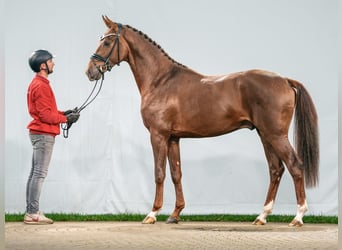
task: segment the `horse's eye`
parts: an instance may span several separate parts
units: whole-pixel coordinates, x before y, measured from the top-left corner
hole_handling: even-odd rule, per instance
[[[105,47],[106,47],[110,46],[110,42],[106,41],[103,43]]]

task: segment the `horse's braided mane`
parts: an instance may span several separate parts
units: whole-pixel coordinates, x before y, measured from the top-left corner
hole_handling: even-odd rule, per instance
[[[128,25],[124,25],[127,27],[131,29],[135,32],[142,36],[143,37],[159,49],[163,54],[164,55],[170,60],[174,63],[180,66],[187,68],[186,66],[176,61],[167,54],[162,47],[153,40],[147,35],[141,31],[136,29],[137,28],[132,27]]]

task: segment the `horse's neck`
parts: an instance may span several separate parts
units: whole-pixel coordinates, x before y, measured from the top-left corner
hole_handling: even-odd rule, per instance
[[[157,45],[136,32],[132,31],[133,35],[130,35],[128,39],[126,39],[130,50],[128,58],[128,62],[132,71],[141,94],[142,95],[145,93],[150,91],[153,86],[158,80],[163,78],[174,66],[174,62],[170,58],[166,56],[163,52]]]

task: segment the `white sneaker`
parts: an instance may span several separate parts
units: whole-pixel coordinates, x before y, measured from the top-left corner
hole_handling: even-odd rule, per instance
[[[50,219],[46,217],[45,216],[42,212],[39,212],[35,214],[30,214],[26,213],[24,218],[24,222],[25,224],[36,225],[53,224],[53,220]]]

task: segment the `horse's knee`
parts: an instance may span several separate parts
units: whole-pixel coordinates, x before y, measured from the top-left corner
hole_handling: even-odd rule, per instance
[[[162,184],[164,182],[166,174],[165,175],[165,171],[158,169],[156,169],[155,174],[155,183],[158,184]]]
[[[154,176],[155,174],[155,180],[156,184],[162,184],[164,182],[166,174],[165,171],[166,170],[165,167],[166,167],[165,164],[156,164],[155,167]]]
[[[172,175],[172,180],[174,184],[176,184],[180,183],[182,176],[182,174],[180,173],[175,173],[173,174]]]
[[[155,183],[158,184],[163,184],[165,179],[165,175],[156,175],[155,178]]]

